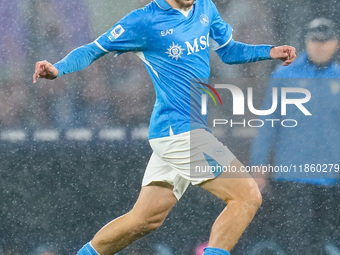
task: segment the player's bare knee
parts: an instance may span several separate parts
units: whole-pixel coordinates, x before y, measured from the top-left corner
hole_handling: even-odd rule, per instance
[[[246,193],[243,197],[243,201],[245,202],[247,209],[250,213],[250,214],[255,215],[255,214],[261,205],[262,203],[262,196],[260,191],[256,183],[254,182],[255,183],[251,183],[249,188]]]
[[[231,201],[235,202],[239,204],[243,204],[246,210],[256,213],[256,212],[261,205],[262,203],[262,196],[260,191],[256,183],[253,179],[245,179],[243,184],[239,191],[234,193],[236,194],[235,195],[227,198],[225,201],[228,205]]]

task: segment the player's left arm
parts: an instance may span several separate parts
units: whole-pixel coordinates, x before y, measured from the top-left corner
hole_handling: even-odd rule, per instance
[[[212,15],[212,22],[210,28],[210,37],[212,40],[212,47],[217,53],[224,63],[231,64],[240,64],[260,61],[270,59],[280,59],[284,61],[283,65],[286,66],[291,64],[296,58],[296,51],[294,47],[288,46],[273,47],[272,45],[251,45],[240,42],[234,41],[232,37],[233,28],[221,18],[219,13],[214,3],[210,0]]]
[[[296,58],[296,52],[295,48],[287,45],[276,47],[269,45],[251,45],[231,40],[227,45],[223,47],[216,50],[217,53],[224,63],[229,64],[240,64],[260,61],[270,59],[280,59],[285,62],[282,65],[286,66],[290,65]]]

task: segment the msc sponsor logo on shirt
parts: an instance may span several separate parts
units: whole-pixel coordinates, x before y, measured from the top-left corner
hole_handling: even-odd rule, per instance
[[[186,46],[186,55],[191,55],[195,53],[197,53],[208,48],[209,48],[209,34],[208,32],[207,36],[203,36],[196,38],[190,42],[191,41],[188,41],[184,42]],[[177,60],[181,57],[185,50],[180,45],[173,42],[173,44],[169,46],[169,47],[166,52],[166,54],[173,59]]]
[[[117,25],[116,27],[112,29],[111,33],[108,38],[112,41],[113,41],[118,38],[125,32],[124,28],[120,25]]]
[[[207,36],[203,36],[194,39],[193,43],[191,43],[188,41],[185,42],[185,43],[187,47],[187,55],[191,55],[191,54],[199,52],[199,51],[207,49],[210,45],[209,44],[209,34],[208,32]]]

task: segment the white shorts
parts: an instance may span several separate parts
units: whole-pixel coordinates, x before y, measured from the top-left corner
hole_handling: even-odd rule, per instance
[[[175,196],[179,200],[186,190],[190,183],[197,185],[209,180],[216,178],[222,172],[216,170],[213,165],[228,166],[236,158],[232,152],[225,146],[213,135],[209,132],[203,129],[198,129],[176,135],[153,139],[149,141],[153,151],[144,175],[142,186],[146,186],[152,182],[165,182],[170,184],[174,187],[173,190]]]

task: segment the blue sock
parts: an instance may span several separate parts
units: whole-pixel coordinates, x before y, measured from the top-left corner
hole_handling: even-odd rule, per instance
[[[227,251],[222,249],[216,248],[208,247],[204,249],[204,254],[202,255],[229,255],[231,254]]]
[[[99,253],[95,250],[90,242],[86,244],[78,251],[77,255],[99,255]]]

